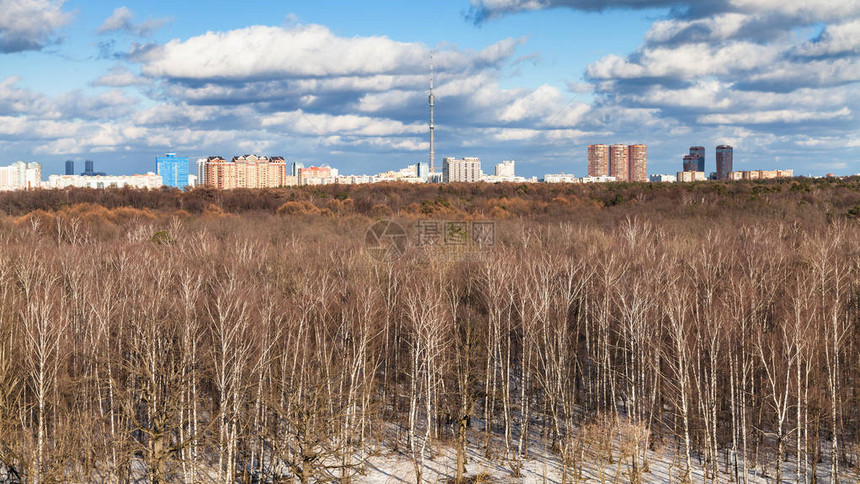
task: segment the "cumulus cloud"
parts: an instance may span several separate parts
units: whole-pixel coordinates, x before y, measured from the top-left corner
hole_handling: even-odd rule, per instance
[[[71,14],[62,9],[65,0],[0,0],[0,53],[7,53],[31,50],[39,50],[58,39],[58,30],[71,21]]]
[[[636,8],[649,8],[680,5],[685,2],[677,0],[538,0],[471,0],[471,6],[466,17],[474,22],[479,23],[508,14],[526,11],[560,7],[565,7],[578,10],[591,11],[602,11],[607,9]]]
[[[293,19],[280,26],[253,26],[180,38],[164,43],[139,40],[121,55],[106,56],[122,62],[91,82],[98,94],[75,91],[48,97],[20,87],[16,78],[0,79],[0,144],[5,148],[36,138],[42,154],[109,152],[189,151],[200,155],[258,151],[310,162],[323,161],[364,172],[427,158],[427,96],[430,52],[435,52],[437,145],[440,155],[500,155],[526,163],[539,160],[560,170],[581,173],[585,165],[585,142],[647,142],[653,171],[673,171],[680,162],[678,145],[723,143],[736,145],[738,166],[772,167],[774,143],[806,149],[824,149],[829,139],[852,139],[860,102],[855,85],[860,78],[858,7],[851,2],[777,0],[606,0],[471,0],[473,20],[484,21],[507,14],[553,8],[582,10],[663,8],[666,16],[654,22],[634,52],[615,52],[591,63],[581,76],[559,86],[513,87],[506,75],[535,56],[523,56],[524,39],[502,39],[476,51],[450,45],[432,46],[380,36],[342,37],[323,25],[302,25]],[[136,22],[130,9],[120,6],[99,30],[145,36],[155,27]],[[149,97],[144,102],[129,92]]]
[[[855,87],[860,80],[860,2],[836,2],[829,0],[708,0],[704,1],[624,0],[471,0],[471,18],[479,22],[523,11],[559,8],[587,11],[613,9],[663,8],[665,17],[654,21],[643,37],[641,45],[630,53],[610,53],[588,65],[582,81],[570,81],[568,90],[588,92],[595,100],[572,119],[592,131],[601,130],[635,136],[646,133],[644,127],[666,135],[651,143],[657,147],[668,140],[696,137],[688,142],[728,141],[740,144],[743,149],[768,151],[773,143],[791,143],[792,136],[822,137],[824,133],[842,133],[848,136],[857,123],[860,95]],[[501,113],[503,119],[517,119],[540,110],[540,99],[548,99],[548,92],[525,93]],[[812,31],[820,32],[813,37],[805,37]]]
[[[145,21],[138,23],[134,23],[134,16],[130,9],[124,6],[116,8],[113,12],[98,29],[98,33],[106,33],[119,31],[144,37],[148,36],[170,22],[170,18],[156,18],[148,17]]]
[[[664,7],[673,7],[681,17],[705,17],[726,12],[753,13],[764,13],[786,17],[809,23],[821,21],[828,21],[857,15],[860,11],[857,2],[825,0],[471,0],[471,5],[466,18],[481,22],[509,14],[526,11],[553,8],[565,8],[584,11],[601,11],[609,9],[648,9]]]
[[[286,27],[263,26],[259,25],[225,32],[211,32],[184,40],[173,40],[164,45],[132,56],[143,63],[142,72],[147,76],[181,80],[235,81],[255,81],[276,79],[286,76],[292,78],[357,77],[412,74],[427,71],[430,57],[430,48],[421,44],[395,41],[381,36],[347,38],[337,36],[324,26],[316,25]],[[463,71],[492,65],[510,56],[521,40],[505,39],[478,52],[447,50],[439,52],[435,59],[436,67],[442,71]]]
[[[705,124],[757,124],[780,123],[795,123],[807,121],[818,120],[845,119],[851,117],[851,111],[847,108],[843,108],[837,111],[823,112],[815,112],[791,110],[786,109],[782,110],[765,111],[748,113],[716,114],[705,115],[699,118],[699,122]]]
[[[53,97],[49,97],[17,86],[20,79],[16,77],[12,77],[0,81],[0,115],[15,115],[32,119],[48,120],[65,119],[89,120],[119,118],[125,117],[135,111],[134,107],[139,103],[139,99],[131,97],[119,90],[114,90],[94,95],[78,90],[67,92]]]
[[[414,123],[409,125],[393,120],[351,115],[334,116],[323,114],[310,114],[299,111],[279,113],[264,117],[261,121],[261,126],[290,128],[294,131],[302,134],[326,136],[334,134],[364,136],[382,136],[423,133],[427,128],[422,124]]]
[[[90,83],[94,86],[111,87],[125,87],[150,84],[150,80],[142,77],[132,72],[126,66],[118,65],[113,68],[108,72]]]
[[[670,77],[684,79],[691,79],[703,76],[730,72],[748,71],[773,62],[778,59],[779,47],[745,42],[733,42],[726,45],[717,46],[707,43],[694,43],[681,45],[673,48],[660,47],[643,49],[635,55],[625,58],[614,55],[609,55],[588,66],[587,76],[596,80],[608,79],[653,78],[663,78]]]
[[[860,54],[860,17],[843,23],[828,25],[817,38],[811,40],[804,43],[797,48],[795,52],[799,55],[813,57],[843,55],[856,55]]]
[[[436,91],[440,106],[436,119],[440,125],[450,122],[465,125],[499,121],[500,107],[530,93],[526,90],[502,91],[497,82],[501,70],[511,62],[524,39],[502,39],[479,50],[467,50],[448,45],[436,50],[422,43],[397,41],[383,36],[341,37],[322,25],[289,25],[285,26],[255,26],[222,32],[212,32],[185,39],[176,39],[161,45],[133,46],[128,58],[140,63],[142,76],[155,81],[157,99],[201,106],[251,106],[263,116],[294,116],[298,112],[304,113],[293,126],[301,126],[314,115],[346,117],[358,114],[409,125],[419,120],[425,123],[431,51],[436,69]],[[299,129],[297,133],[309,135],[308,129]],[[406,136],[392,132],[391,136]]]
[[[21,88],[17,86],[22,78],[15,76],[0,80],[0,115],[27,114],[27,113],[44,111],[44,96],[38,94],[26,89]]]
[[[250,107],[259,118],[256,122],[260,128],[294,135],[326,139],[326,145],[345,144],[354,148],[372,145],[356,141],[362,138],[383,137],[404,141],[426,132],[426,110],[431,48],[421,43],[400,42],[383,36],[341,38],[322,25],[291,25],[282,27],[256,26],[174,40],[162,45],[133,46],[129,57],[140,63],[143,76],[157,82],[157,99],[188,107],[218,107],[209,119],[232,113],[230,124],[245,123],[252,116],[235,117],[236,106]],[[554,114],[553,126],[569,125],[578,119],[582,108],[572,108],[558,115],[566,101],[556,87],[546,86],[536,89],[501,89],[497,81],[503,66],[512,64],[517,49],[525,40],[509,38],[491,44],[480,50],[464,50],[449,46],[435,50],[433,61],[436,68],[437,122],[442,133],[449,123],[463,129],[494,124],[546,123]],[[420,147],[421,143],[394,143],[399,147]],[[151,122],[153,116],[146,116],[145,122]]]

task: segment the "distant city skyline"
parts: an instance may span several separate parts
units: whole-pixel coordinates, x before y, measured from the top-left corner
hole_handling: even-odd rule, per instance
[[[172,151],[191,159],[256,153],[311,165],[328,164],[350,174],[374,173],[428,161],[430,56],[434,55],[435,147],[437,173],[444,157],[475,156],[489,166],[515,159],[518,174],[531,177],[555,172],[587,175],[587,144],[647,144],[648,173],[675,173],[689,146],[707,146],[706,172],[715,171],[713,149],[720,145],[734,146],[733,170],[792,168],[797,174],[860,173],[860,37],[860,4],[847,0],[749,0],[681,1],[459,0],[280,2],[260,0],[249,10],[218,0],[202,5],[191,2],[74,0],[0,0],[0,11],[17,12],[0,20],[0,166],[20,161],[41,163],[45,174],[64,174],[66,159],[80,167],[89,159],[107,173],[127,174],[151,172],[153,157]]]

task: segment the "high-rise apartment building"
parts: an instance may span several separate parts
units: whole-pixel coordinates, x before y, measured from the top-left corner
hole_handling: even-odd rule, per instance
[[[515,177],[515,161],[511,160],[507,161],[503,161],[495,166],[495,176],[500,177]]]
[[[226,189],[235,188],[235,181],[236,177],[235,172],[236,168],[234,164],[227,162],[223,157],[217,156],[211,156],[206,159],[204,174],[205,181],[205,186],[221,189]]]
[[[206,178],[207,164],[208,158],[200,157],[202,158],[198,158],[196,166],[197,166],[196,171],[197,180],[195,186],[207,186]]]
[[[482,178],[481,163],[479,159],[474,157],[465,157],[461,159],[447,157],[443,159],[443,180],[445,183],[456,182],[479,182]]]
[[[65,163],[65,175],[74,175],[74,161],[72,160],[67,160]]]
[[[337,175],[330,166],[310,166],[308,167],[302,167],[298,169],[297,181],[299,185],[321,185],[334,183],[336,179]]]
[[[426,181],[430,172],[429,171],[429,163],[425,162],[419,162],[414,166],[416,167],[415,172],[415,176],[421,180]]]
[[[588,145],[588,176],[592,177],[609,175],[609,146],[602,144]]]
[[[621,181],[628,181],[628,168],[629,164],[628,153],[628,145],[617,144],[609,147],[609,176],[615,177],[616,180]]]
[[[647,163],[647,146],[643,144],[636,144],[628,146],[628,179],[632,182],[648,182]]]
[[[40,188],[41,184],[41,164],[34,162],[26,163],[22,161],[18,161],[9,166],[0,167],[0,191],[7,190],[27,190]]]
[[[647,147],[643,144],[626,145],[622,144],[608,145],[600,144],[588,145],[588,178],[601,178],[611,177],[617,181],[647,182]]]
[[[205,185],[220,189],[249,188],[271,188],[293,184],[286,174],[286,163],[283,157],[267,157],[252,155],[234,156],[229,163],[223,157],[210,157],[206,160],[204,173]]]
[[[733,147],[728,145],[718,145],[716,148],[716,160],[717,180],[728,180],[733,169]]]
[[[156,156],[156,173],[161,176],[164,186],[179,188],[183,188],[189,185],[188,181],[189,173],[189,161],[187,157],[177,156],[176,153],[166,153],[165,156]]]

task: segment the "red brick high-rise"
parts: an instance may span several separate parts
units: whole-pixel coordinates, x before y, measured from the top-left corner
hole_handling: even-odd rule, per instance
[[[640,144],[635,144],[628,147],[629,166],[628,170],[629,176],[629,181],[634,182],[648,182],[647,165],[647,149],[646,145]]]
[[[609,176],[609,146],[602,144],[588,145],[588,176],[592,177],[605,176]]]
[[[617,144],[609,147],[609,176],[615,177],[616,181],[628,181],[628,168],[629,164],[628,153],[628,145]]]

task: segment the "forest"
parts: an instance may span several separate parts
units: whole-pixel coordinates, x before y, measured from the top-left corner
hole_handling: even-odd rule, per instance
[[[673,482],[858,482],[860,469],[860,178],[835,180],[800,179],[729,183],[560,185],[510,184],[320,186],[265,190],[52,190],[0,193],[0,483],[98,482],[267,483],[369,482],[373,459],[385,454],[409,462],[409,476],[392,482],[430,482],[429,467],[445,447],[455,456],[449,482],[518,482],[539,447],[547,449],[560,472],[547,482],[657,482],[655,451],[670,455]],[[494,241],[477,247],[441,247],[429,255],[419,250],[419,227],[426,222],[492,222]],[[381,260],[367,254],[367,231],[376,221],[394,221],[410,238],[404,254]],[[481,476],[471,450],[504,468],[502,475]],[[594,466],[615,470],[594,478]]]

